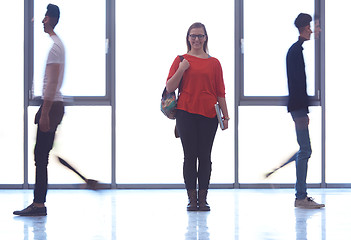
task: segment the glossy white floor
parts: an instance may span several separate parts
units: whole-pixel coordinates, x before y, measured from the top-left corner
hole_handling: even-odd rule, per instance
[[[17,217],[12,215],[12,211],[22,209],[32,202],[32,190],[0,190],[0,239],[9,240],[29,239],[44,240],[69,240],[73,239],[96,240],[134,240],[138,239],[149,240],[195,240],[268,239],[317,239],[351,239],[351,189],[310,189],[308,193],[318,201],[326,204],[326,208],[321,210],[306,210],[294,208],[294,189],[276,189],[254,190],[243,189],[225,190],[214,190],[210,189],[208,198],[212,212],[187,212],[185,208],[187,200],[185,190],[105,190],[98,192],[83,190],[49,190],[47,201],[48,215],[44,217]]]

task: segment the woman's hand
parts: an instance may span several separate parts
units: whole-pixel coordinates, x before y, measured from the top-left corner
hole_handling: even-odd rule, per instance
[[[228,129],[228,124],[229,120],[228,119],[224,119],[223,122],[223,126],[225,127],[221,130],[225,130]]]
[[[222,111],[223,115],[223,122],[224,126],[223,130],[228,129],[228,122],[230,118],[229,117],[228,113],[227,106],[225,98],[219,97],[218,96],[217,100]]]
[[[182,59],[184,60],[180,62],[177,70],[175,74],[168,80],[166,84],[166,88],[167,92],[174,92],[179,86],[179,84],[185,71],[190,67],[190,63],[185,59]]]
[[[183,73],[190,67],[190,63],[187,61],[189,60],[183,59],[183,61],[179,63],[179,68]]]

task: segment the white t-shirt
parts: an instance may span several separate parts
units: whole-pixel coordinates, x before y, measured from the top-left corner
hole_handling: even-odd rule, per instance
[[[48,80],[46,70],[45,72],[43,85],[43,89],[42,98],[44,99],[48,99],[54,101],[63,101],[63,98],[60,90],[63,82],[65,63],[65,51],[63,43],[57,35],[52,35],[51,37],[54,42],[49,52],[46,64],[46,66],[50,64],[60,64],[59,75],[58,83],[57,86],[56,91],[51,93],[47,90]],[[55,96],[53,97],[55,98],[51,99],[47,96]]]

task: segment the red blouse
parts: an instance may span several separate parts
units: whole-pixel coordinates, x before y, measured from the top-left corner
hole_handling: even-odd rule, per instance
[[[184,72],[181,86],[181,90],[177,105],[177,109],[186,111],[190,113],[202,115],[206,117],[212,118],[216,116],[216,112],[214,106],[217,102],[217,97],[225,98],[225,89],[222,70],[220,62],[216,58],[212,57],[204,59],[186,54],[182,56],[190,63],[190,67]],[[179,67],[180,59],[178,56],[174,61],[168,75],[167,81],[173,76]]]

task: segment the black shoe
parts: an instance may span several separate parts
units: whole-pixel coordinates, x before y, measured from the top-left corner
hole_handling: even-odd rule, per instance
[[[14,211],[13,213],[14,215],[25,216],[46,216],[47,214],[47,212],[46,207],[38,207],[33,204],[35,203],[33,203],[26,208],[20,211]]]

